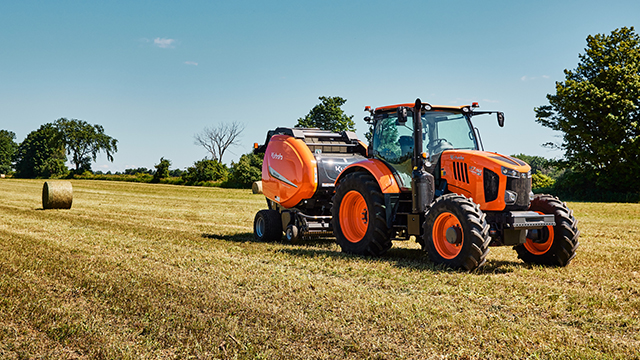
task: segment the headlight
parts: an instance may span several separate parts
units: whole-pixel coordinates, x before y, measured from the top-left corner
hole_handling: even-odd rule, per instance
[[[503,175],[514,178],[519,178],[520,176],[519,172],[515,170],[502,166],[501,171]]]
[[[508,190],[506,190],[505,193],[505,203],[509,205],[514,204],[516,201],[518,196],[516,192]]]

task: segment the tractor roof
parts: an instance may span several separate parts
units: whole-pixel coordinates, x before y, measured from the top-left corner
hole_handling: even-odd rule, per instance
[[[415,104],[413,103],[404,103],[406,104],[401,104],[389,105],[375,108],[375,112],[384,112],[393,111],[397,109],[398,107],[402,107],[413,108]],[[429,105],[432,110],[446,110],[463,111],[462,108],[471,108],[472,106],[470,105],[454,106],[434,105],[423,103],[423,105]],[[370,107],[366,107],[365,111],[371,108]],[[478,103],[474,103],[474,105],[476,104]]]

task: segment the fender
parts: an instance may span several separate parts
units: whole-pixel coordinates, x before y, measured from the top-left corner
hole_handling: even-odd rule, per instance
[[[334,185],[337,186],[338,184],[347,174],[358,171],[365,171],[371,174],[375,178],[379,185],[382,193],[399,193],[401,192],[397,182],[391,170],[381,160],[375,159],[368,159],[354,163],[346,167],[338,177]]]

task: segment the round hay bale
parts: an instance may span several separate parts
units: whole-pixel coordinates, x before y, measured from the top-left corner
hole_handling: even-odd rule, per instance
[[[70,209],[72,204],[73,196],[73,190],[71,182],[67,181],[49,181],[44,183],[42,197],[43,209]]]
[[[257,181],[252,184],[252,188],[253,194],[263,194],[262,181]]]

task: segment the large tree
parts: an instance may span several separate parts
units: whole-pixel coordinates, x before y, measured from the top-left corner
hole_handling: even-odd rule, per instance
[[[62,176],[67,174],[68,170],[65,165],[66,160],[64,143],[60,131],[52,124],[44,124],[37,130],[31,132],[27,136],[20,144],[15,154],[15,167],[16,171],[15,176],[21,178],[46,178]]]
[[[10,172],[12,168],[12,163],[15,152],[17,150],[18,144],[14,141],[16,137],[14,133],[10,131],[6,130],[0,130],[0,174],[5,174]]]
[[[556,146],[564,150],[567,164],[586,181],[600,188],[621,192],[637,192],[640,187],[640,118],[640,39],[633,29],[624,27],[614,31],[609,35],[598,34],[587,38],[587,47],[584,54],[580,54],[578,66],[575,70],[565,70],[565,82],[556,82],[556,93],[547,95],[549,104],[535,109],[538,122],[544,126],[563,133],[563,142]]]
[[[71,162],[75,165],[76,172],[84,170],[90,170],[91,160],[96,161],[98,152],[104,151],[109,161],[113,162],[113,155],[117,150],[117,140],[105,134],[104,129],[101,125],[92,125],[82,120],[61,118],[55,121],[55,125],[60,132],[68,154],[72,156]]]
[[[351,131],[355,131],[355,124],[353,120],[353,115],[349,116],[345,114],[341,107],[347,100],[340,97],[330,97],[320,96],[321,103],[313,107],[305,117],[299,118],[296,127],[313,128],[318,128],[324,130],[329,130],[335,132],[343,131],[347,130]]]
[[[215,160],[222,164],[222,157],[229,147],[234,146],[239,144],[239,138],[244,130],[244,125],[237,122],[233,122],[231,123],[221,123],[213,127],[205,127],[202,132],[199,133],[194,136],[196,145],[202,145],[211,155],[211,160]]]

